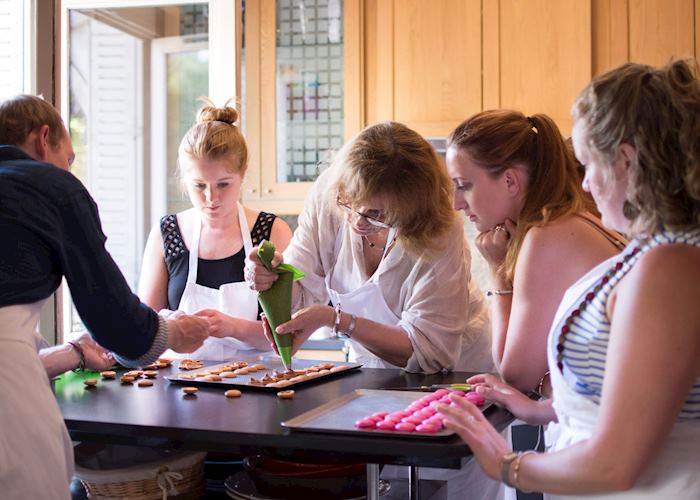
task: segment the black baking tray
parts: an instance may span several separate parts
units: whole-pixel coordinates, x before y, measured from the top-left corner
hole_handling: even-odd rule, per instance
[[[357,389],[352,392],[339,397],[280,424],[293,431],[314,432],[324,432],[346,434],[382,435],[384,437],[406,437],[420,439],[446,439],[455,435],[454,431],[444,428],[436,433],[426,434],[415,432],[389,431],[377,429],[361,429],[354,426],[356,421],[380,411],[392,412],[402,410],[415,401],[425,396],[427,392],[365,389]],[[491,404],[487,404],[480,409],[484,410]]]
[[[196,370],[183,370],[165,377],[170,382],[191,386],[224,387],[228,389],[255,390],[266,392],[275,392],[292,389],[303,386],[319,383],[355,372],[362,367],[361,363],[335,361],[295,359],[293,367],[297,369],[306,368],[323,363],[332,363],[336,366],[346,366],[344,370],[327,374],[310,379],[292,383],[283,387],[273,387],[249,384],[251,378],[261,378],[266,373],[276,370],[283,370],[284,368],[279,359],[265,358],[259,361],[246,361],[251,365],[259,363],[265,365],[267,369],[247,374],[243,374],[233,378],[224,378],[220,381],[206,381],[199,379],[181,379],[180,375],[199,373],[218,368],[234,362],[230,361],[206,365]],[[176,365],[178,361],[176,360],[172,363]]]

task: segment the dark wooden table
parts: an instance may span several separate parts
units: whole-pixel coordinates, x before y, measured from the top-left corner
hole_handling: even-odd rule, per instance
[[[299,387],[293,399],[279,399],[274,392],[259,392],[254,389],[244,390],[241,398],[226,398],[220,388],[201,387],[196,396],[183,396],[181,385],[169,382],[163,376],[180,371],[174,367],[160,371],[153,387],[124,386],[117,380],[101,380],[96,388],[85,389],[81,381],[88,375],[67,375],[55,382],[55,394],[69,432],[73,440],[155,447],[164,447],[249,454],[269,451],[281,457],[301,459],[312,458],[330,461],[361,462],[458,469],[470,456],[470,449],[457,437],[442,440],[300,432],[291,432],[280,425],[281,421],[288,420],[335,398],[359,388],[375,389],[463,382],[470,373],[446,373],[431,375],[410,374],[397,369],[377,369],[365,368],[330,379]],[[497,429],[503,430],[513,419],[509,412],[493,406],[484,413]],[[378,468],[367,470],[374,481]]]

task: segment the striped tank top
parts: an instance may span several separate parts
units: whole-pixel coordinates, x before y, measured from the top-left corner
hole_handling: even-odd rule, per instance
[[[596,294],[588,306],[579,316],[575,317],[564,340],[563,362],[564,366],[564,377],[570,387],[580,394],[598,404],[600,403],[610,331],[610,321],[606,312],[606,306],[611,292],[616,285],[630,270],[644,253],[650,249],[663,244],[686,244],[700,247],[700,228],[680,233],[667,232],[655,234],[652,238],[632,241],[621,255],[621,257],[631,252],[637,246],[641,250],[612,275],[607,283]],[[691,389],[679,415],[679,420],[700,419],[700,378],[698,378]],[[619,256],[611,260],[612,264],[620,260]],[[609,268],[603,270],[602,277]],[[591,291],[589,288],[583,295]]]

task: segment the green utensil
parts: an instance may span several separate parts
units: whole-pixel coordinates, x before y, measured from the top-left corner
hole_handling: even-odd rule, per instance
[[[453,383],[451,384],[435,384],[427,386],[426,385],[420,386],[399,387],[395,387],[383,388],[383,390],[415,391],[428,392],[432,392],[439,389],[443,388],[453,390],[470,391],[472,388],[471,384],[465,383]]]
[[[277,327],[291,319],[292,286],[294,281],[304,277],[304,273],[290,264],[283,263],[273,269],[271,262],[275,251],[275,245],[264,239],[259,246],[257,253],[263,264],[269,270],[279,274],[277,281],[267,290],[258,293],[258,300],[265,314],[270,327],[281,359],[286,369],[291,369],[292,349],[292,335],[278,335],[275,331]]]

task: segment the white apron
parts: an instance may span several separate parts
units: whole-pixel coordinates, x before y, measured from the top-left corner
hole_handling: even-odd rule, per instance
[[[697,500],[700,496],[700,420],[675,423],[666,442],[653,462],[639,480],[633,489],[623,492],[592,496],[564,496],[547,494],[543,495],[547,500],[569,499],[626,500],[659,500],[663,499],[684,500]],[[549,451],[557,451],[589,438],[595,432],[600,407],[571,388],[557,367],[555,344],[558,339],[558,330],[556,326],[573,308],[578,306],[581,296],[610,268],[611,262],[607,261],[597,267],[568,290],[555,317],[548,344],[548,358],[553,394],[553,405],[559,422],[551,424],[548,430],[548,438],[552,440]]]
[[[193,314],[204,309],[215,309],[227,315],[241,318],[253,321],[257,320],[258,309],[257,294],[248,287],[245,281],[233,283],[223,284],[219,289],[209,288],[196,283],[198,266],[199,247],[201,231],[201,219],[194,224],[189,257],[189,267],[186,285],[182,295],[178,309],[188,314]],[[193,353],[185,355],[168,351],[168,356],[181,357],[186,356],[198,359],[213,361],[226,361],[235,359],[241,355],[248,356],[254,355],[260,352],[241,341],[231,337],[222,338],[210,337],[204,341],[202,346]],[[240,228],[246,257],[252,251],[252,242],[249,228],[243,206],[238,202],[238,215]]]
[[[73,452],[70,440],[44,368],[36,351],[34,336],[44,300],[33,304],[8,306],[0,308],[0,496],[5,500],[46,499],[51,500],[70,500],[69,486],[73,472]]]
[[[343,311],[364,318],[386,325],[396,325],[400,319],[389,307],[386,302],[377,281],[380,270],[387,260],[387,254],[390,250],[389,245],[393,240],[396,231],[392,227],[389,231],[386,247],[379,265],[373,274],[365,283],[357,285],[351,292],[341,293],[336,290],[342,281],[342,277],[335,276],[335,265],[326,278],[326,286],[330,299],[334,306],[340,303]],[[368,367],[375,368],[398,368],[372,353],[358,342],[349,339],[349,357],[350,361],[361,363]],[[343,236],[343,226],[341,226],[336,239],[336,255],[338,255]]]
[[[365,283],[359,283],[349,292],[341,293],[336,290],[346,277],[337,276],[333,267],[326,278],[326,285],[330,299],[335,306],[340,302],[343,311],[386,325],[396,325],[401,319],[388,306],[377,280],[381,270],[388,260],[389,243],[393,241],[396,230],[390,229],[387,239],[387,245],[379,265],[371,277]],[[462,500],[467,497],[474,500],[497,500],[503,498],[503,484],[492,480],[485,475],[476,461],[472,460],[459,470],[432,468],[420,468],[420,478],[445,481],[445,486],[436,492],[434,496],[427,500]],[[365,367],[378,368],[398,368],[373,354],[359,343],[349,338],[350,350],[349,355],[351,361],[363,363]],[[388,465],[383,468],[381,477],[385,479],[408,479],[408,467]],[[340,227],[335,244],[335,254],[338,255],[343,241],[344,226]]]

